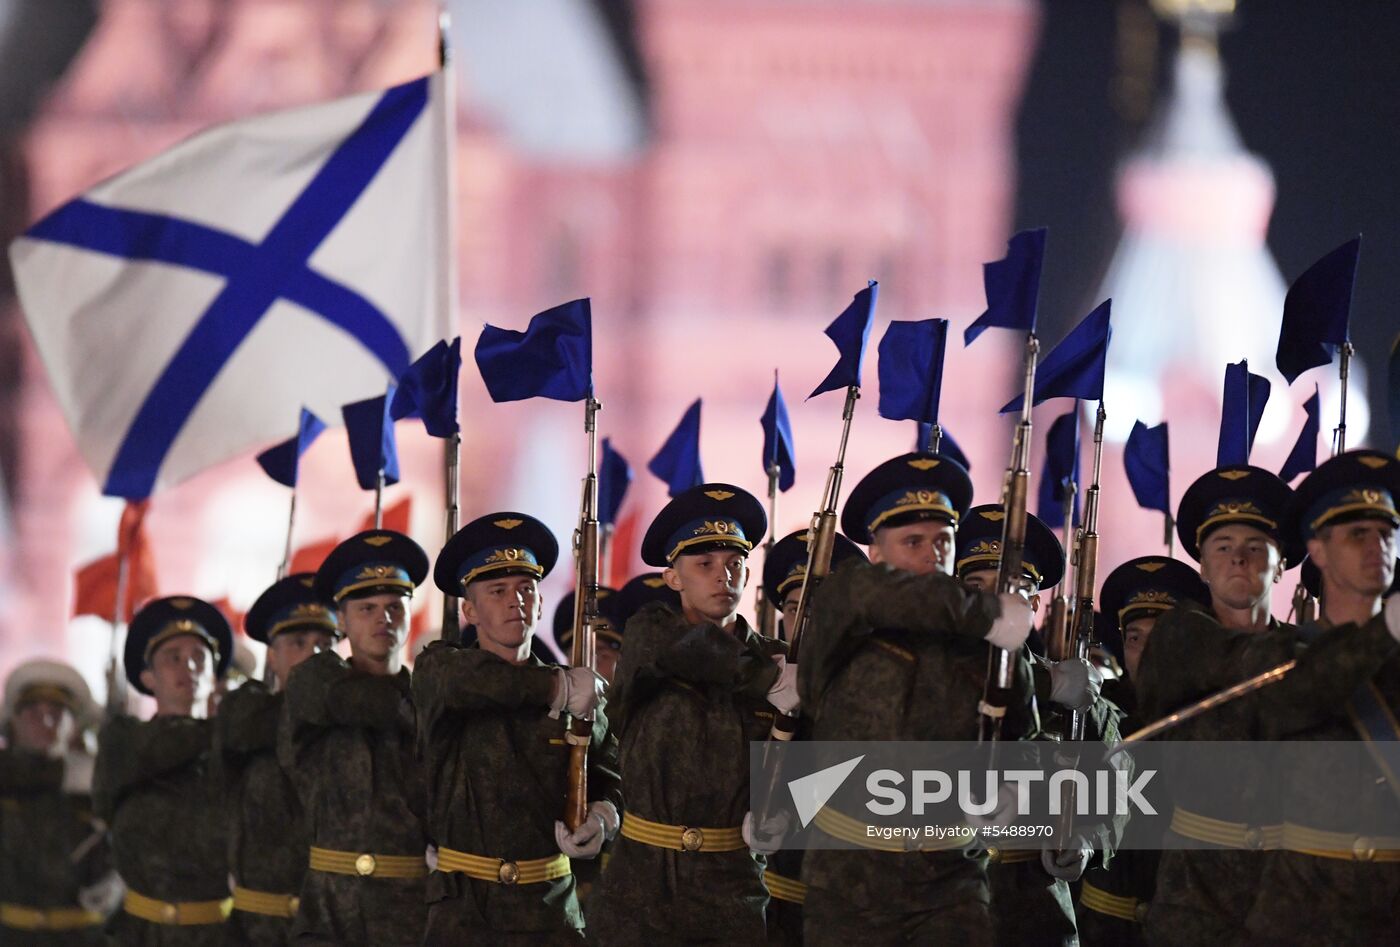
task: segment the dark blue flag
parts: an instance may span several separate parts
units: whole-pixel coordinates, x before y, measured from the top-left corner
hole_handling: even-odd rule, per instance
[[[966,470],[970,472],[971,468],[970,462],[963,451],[954,439],[945,425],[941,430],[938,454],[948,457],[958,463]],[[924,452],[929,449],[933,425],[930,423],[918,422],[916,440],[915,451]]]
[[[1317,446],[1320,431],[1320,397],[1316,384],[1314,394],[1304,402],[1305,422],[1299,436],[1279,473],[1279,477],[1285,482],[1290,482],[1300,474],[1315,470]]]
[[[765,475],[771,467],[777,466],[779,475],[778,483],[780,491],[787,492],[795,482],[795,452],[789,414],[775,373],[774,388],[761,419],[764,436],[762,457]]]
[[[592,396],[591,312],[589,299],[584,297],[534,315],[524,333],[485,325],[476,346],[475,357],[483,379],[494,402],[505,402],[541,397],[564,401],[580,401]]]
[[[1358,236],[1327,254],[1296,279],[1287,292],[1276,357],[1277,367],[1290,385],[1306,370],[1330,363],[1340,345],[1348,340],[1349,320],[1361,237]]]
[[[808,397],[813,397],[824,392],[861,385],[861,364],[871,327],[878,293],[877,281],[869,281],[867,288],[857,292],[851,304],[823,331],[835,344],[840,354],[837,363],[822,382]]]
[[[1223,389],[1221,426],[1218,440],[1217,467],[1248,463],[1257,430],[1271,390],[1271,383],[1265,378],[1248,372],[1247,359],[1227,365]]]
[[[303,407],[300,413],[298,432],[295,436],[258,454],[256,460],[269,477],[286,487],[295,487],[298,479],[299,458],[311,444],[325,429],[325,424],[314,414]]]
[[[1038,365],[1032,405],[1037,405],[1050,398],[1065,397],[1083,400],[1102,400],[1108,346],[1111,338],[1111,299],[1103,302],[1080,322]],[[1022,409],[1023,396],[1017,396],[1000,410],[1003,414]]]
[[[449,343],[440,341],[412,363],[400,378],[397,391],[391,403],[390,412],[394,420],[417,417],[421,419],[429,436],[446,438],[459,432],[458,413],[458,383],[461,367],[460,336]]]
[[[383,471],[385,485],[397,483],[399,479],[399,468],[393,422],[388,407],[395,392],[395,386],[391,384],[386,395],[348,404],[342,406],[342,413],[357,480],[362,489],[376,489],[379,471]]]
[[[633,474],[629,464],[623,456],[612,448],[610,439],[605,437],[602,442],[602,456],[598,471],[598,484],[599,492],[598,519],[600,524],[607,525],[615,523],[623,500],[631,483]]]
[[[1124,463],[1128,481],[1140,507],[1171,515],[1169,484],[1169,451],[1168,424],[1164,422],[1150,428],[1137,419],[1126,442],[1124,454]]]
[[[700,462],[699,440],[702,399],[697,399],[687,410],[679,423],[658,452],[648,463],[648,470],[668,485],[668,495],[673,497],[685,490],[705,482]]]
[[[916,322],[900,321],[891,322],[878,347],[879,402],[878,409],[879,416],[892,420],[914,420],[932,424],[938,421],[948,324],[947,319],[929,319]]]
[[[1017,233],[1008,242],[1008,253],[1003,259],[984,264],[984,285],[987,304],[987,310],[964,331],[965,346],[969,344],[987,328],[996,327],[1035,332],[1039,289],[1047,232],[1044,227]]]
[[[1043,470],[1039,486],[1037,515],[1049,528],[1058,529],[1064,526],[1063,505],[1072,485],[1075,489],[1072,514],[1072,525],[1077,527],[1080,522],[1079,493],[1078,488],[1080,476],[1080,407],[1076,404],[1074,408],[1054,421],[1048,431]]]

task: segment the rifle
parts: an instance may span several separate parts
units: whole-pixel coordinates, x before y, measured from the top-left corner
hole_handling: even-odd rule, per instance
[[[571,651],[571,666],[594,668],[596,664],[596,626],[599,618],[598,603],[599,525],[597,520],[598,484],[596,465],[596,412],[603,406],[590,396],[586,401],[585,428],[589,440],[588,471],[584,479],[579,521],[573,536],[573,547],[576,563],[575,597],[573,615],[574,634]],[[582,717],[569,716],[565,737],[570,751],[564,824],[572,832],[584,823],[588,813],[587,784],[587,759],[595,713],[591,712]]]
[[[768,534],[763,545],[765,566],[775,544],[775,536],[777,512],[777,497],[780,471],[777,463],[772,463],[767,467],[768,487]],[[763,637],[776,638],[776,619],[778,603],[769,601],[760,582],[756,594],[756,604],[759,632]]]
[[[1025,541],[1031,434],[1031,407],[1039,345],[1037,337],[1031,332],[1026,341],[1023,406],[1014,434],[1012,452],[1003,484],[1002,505],[1005,512],[997,584],[997,593],[1029,593],[1022,567]],[[979,703],[979,742],[997,743],[1000,737],[1001,726],[1009,704],[1013,677],[1013,653],[1004,649],[993,648],[989,654],[988,669],[982,699]]]

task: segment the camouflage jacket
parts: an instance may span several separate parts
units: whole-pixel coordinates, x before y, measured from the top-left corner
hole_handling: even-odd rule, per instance
[[[553,827],[563,814],[570,750],[564,739],[566,718],[551,718],[548,713],[557,668],[531,657],[524,665],[515,666],[477,646],[434,642],[418,657],[413,677],[414,700],[418,713],[420,751],[428,785],[428,832],[435,845],[467,853],[509,860],[539,859],[559,854]],[[434,872],[429,881],[428,904],[465,915],[458,923],[491,931],[532,932],[583,927],[572,874],[546,883],[506,885],[472,879],[460,873]],[[621,812],[616,740],[609,734],[606,713],[599,707],[589,751],[589,800],[610,800]]]
[[[278,758],[294,786],[304,814],[311,846],[340,852],[421,857],[426,846],[424,785],[414,749],[415,723],[407,669],[391,677],[360,673],[335,652],[326,651],[305,660],[288,677],[278,735]],[[300,909],[293,926],[295,935],[346,945],[416,945],[421,939],[425,915],[422,879],[367,878],[308,870],[302,887]]]
[[[681,614],[661,604],[651,604],[628,621],[618,668],[611,689],[610,706],[620,743],[622,790],[628,813],[668,825],[738,828],[749,808],[749,742],[765,739],[775,714],[765,697],[779,674],[771,656],[784,650],[783,643],[757,635],[741,617],[732,635],[711,624],[690,626]],[[763,861],[748,850],[694,853],[657,848],[621,836],[589,904],[589,929],[603,944],[700,941],[746,944],[763,943],[766,894],[761,878]]]

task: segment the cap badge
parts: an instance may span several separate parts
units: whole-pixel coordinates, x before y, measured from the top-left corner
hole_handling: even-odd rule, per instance
[[[505,530],[510,530],[522,525],[524,520],[512,518],[505,519],[494,521],[492,525]]]
[[[364,538],[364,542],[370,546],[378,548],[392,542],[392,537],[387,535],[376,535]]]
[[[734,492],[722,490],[715,490],[711,491],[706,491],[704,495],[719,502],[725,501],[735,496]]]
[[[927,458],[912,459],[907,462],[909,466],[917,470],[926,471],[931,469],[939,465],[941,461],[937,459]]]
[[[1227,470],[1218,472],[1218,476],[1229,481],[1235,481],[1243,479],[1251,475],[1251,471],[1245,470]]]

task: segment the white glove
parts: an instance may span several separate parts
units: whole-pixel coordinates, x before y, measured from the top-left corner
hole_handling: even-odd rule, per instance
[[[611,802],[600,801],[590,804],[588,818],[571,834],[562,821],[555,820],[555,837],[560,851],[571,858],[592,859],[598,855],[604,842],[614,836],[620,823],[616,809]]]
[[[1002,650],[1014,651],[1020,648],[1026,640],[1032,627],[1033,612],[1027,600],[1022,595],[1011,593],[1000,593],[998,597],[1000,604],[1000,616],[994,620],[985,640]]]
[[[741,834],[744,841],[751,851],[765,855],[770,855],[780,850],[784,839],[789,829],[788,813],[780,811],[769,817],[760,825],[756,836],[753,823],[754,817],[751,811],[746,813],[742,823]]]
[[[550,712],[551,718],[556,718],[566,709],[571,716],[582,718],[594,710],[602,697],[606,686],[606,680],[588,667],[556,668],[556,678]]]
[[[89,753],[78,751],[70,751],[64,759],[64,770],[61,791],[67,794],[88,795],[91,791],[95,760]]]
[[[767,701],[781,713],[790,714],[796,711],[801,705],[797,690],[797,664],[787,664],[785,656],[777,655],[773,658],[779,669],[779,676],[767,693]]]
[[[438,870],[438,847],[430,843],[425,848],[425,862],[430,872],[434,872]]]
[[[106,917],[112,914],[121,904],[126,890],[122,880],[114,869],[92,885],[80,889],[77,898],[80,907]]]
[[[1384,619],[1389,632],[1394,639],[1400,642],[1400,592],[1386,599],[1383,608]]]
[[[1086,660],[1078,657],[1050,664],[1051,690],[1050,701],[1075,711],[1087,711],[1099,697],[1103,678],[1099,669]]]
[[[1052,848],[1043,848],[1041,854],[1041,861],[1043,869],[1054,878],[1070,883],[1077,881],[1082,875],[1094,852],[1093,848],[1085,845],[1077,837],[1072,840],[1071,847],[1064,850],[1056,850]]]

